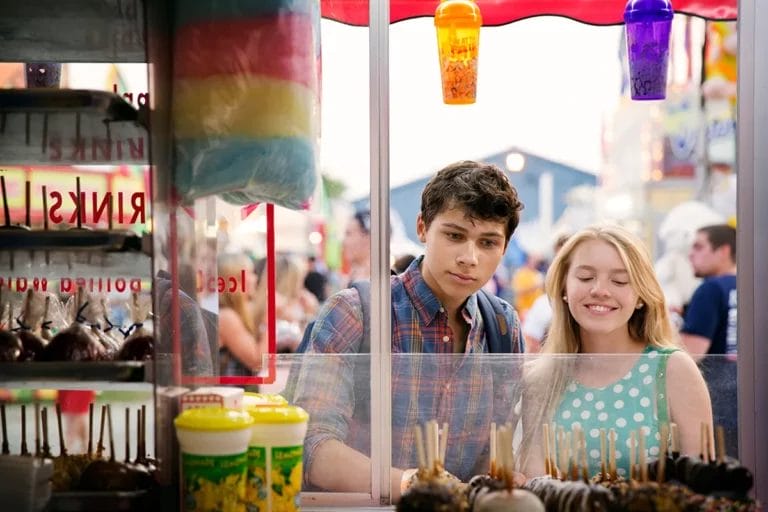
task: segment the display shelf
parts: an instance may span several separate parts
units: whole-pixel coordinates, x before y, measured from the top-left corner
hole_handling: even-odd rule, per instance
[[[143,2],[139,0],[68,0],[64,2],[57,0],[3,0],[0,21],[0,62],[146,62],[146,53],[143,10]]]
[[[33,362],[14,362],[0,363],[0,387],[20,389],[93,389],[97,387],[102,390],[112,389],[119,390],[152,390],[152,363],[127,361],[50,362],[31,361]]]
[[[0,150],[4,165],[23,164],[79,165],[88,164],[148,164],[149,143],[146,129],[143,125],[144,114],[116,94],[105,91],[42,89],[0,89]]]
[[[64,231],[46,231],[21,229],[6,229],[0,228],[0,246],[9,250],[87,250],[118,251],[142,251],[142,237],[129,230],[106,230],[72,229]]]

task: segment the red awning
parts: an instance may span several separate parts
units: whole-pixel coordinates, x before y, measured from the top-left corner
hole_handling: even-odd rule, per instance
[[[481,9],[484,25],[489,26],[502,25],[530,17],[551,15],[564,17],[585,23],[599,25],[613,25],[623,23],[623,12],[627,0],[475,0]],[[737,0],[673,0],[673,5],[676,12],[714,20],[735,20],[737,16]],[[368,26],[369,1],[381,1],[377,0],[321,0],[322,17],[345,23],[360,26]],[[412,18],[433,16],[439,0],[390,0],[390,19],[392,23]]]

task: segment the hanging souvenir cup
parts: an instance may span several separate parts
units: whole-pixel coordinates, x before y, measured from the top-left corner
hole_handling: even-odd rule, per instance
[[[665,98],[669,56],[669,47],[670,31],[674,12],[669,0],[629,0],[625,8],[624,17],[626,28],[631,94],[632,100],[657,100]]]
[[[441,77],[444,103],[449,104],[470,104],[475,103],[476,97],[479,38],[482,19],[479,7],[471,0],[443,0],[438,6],[435,13],[434,21],[437,33]]]

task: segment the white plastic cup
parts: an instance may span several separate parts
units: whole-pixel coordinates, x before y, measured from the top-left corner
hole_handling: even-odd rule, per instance
[[[254,420],[248,452],[248,475],[246,487],[246,501],[249,508],[263,512],[297,512],[301,510],[300,497],[303,475],[303,445],[309,417],[306,411],[298,407],[287,405],[261,405],[247,409]]]

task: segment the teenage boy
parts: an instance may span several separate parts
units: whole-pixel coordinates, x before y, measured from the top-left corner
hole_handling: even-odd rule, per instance
[[[509,304],[492,296],[500,304],[501,318],[483,319],[478,306],[478,291],[492,277],[518,224],[521,205],[515,188],[497,166],[464,160],[440,170],[424,188],[416,229],[425,254],[415,259],[404,273],[391,277],[392,323],[392,467],[392,499],[398,499],[405,468],[414,468],[417,464],[414,426],[433,419],[449,425],[445,469],[464,480],[486,468],[490,422],[495,418],[509,413],[512,403],[494,414],[494,385],[501,387],[500,379],[494,379],[486,358],[473,357],[490,351],[486,323],[499,321],[511,332],[510,352],[524,352],[517,314]],[[305,442],[305,479],[308,484],[336,492],[370,492],[369,427],[367,390],[355,385],[354,354],[358,353],[365,330],[359,292],[348,288],[329,298],[320,311],[310,337],[309,354],[324,354],[306,359],[298,379],[294,401],[310,413],[310,422]],[[397,357],[404,353],[426,353],[433,357]]]

